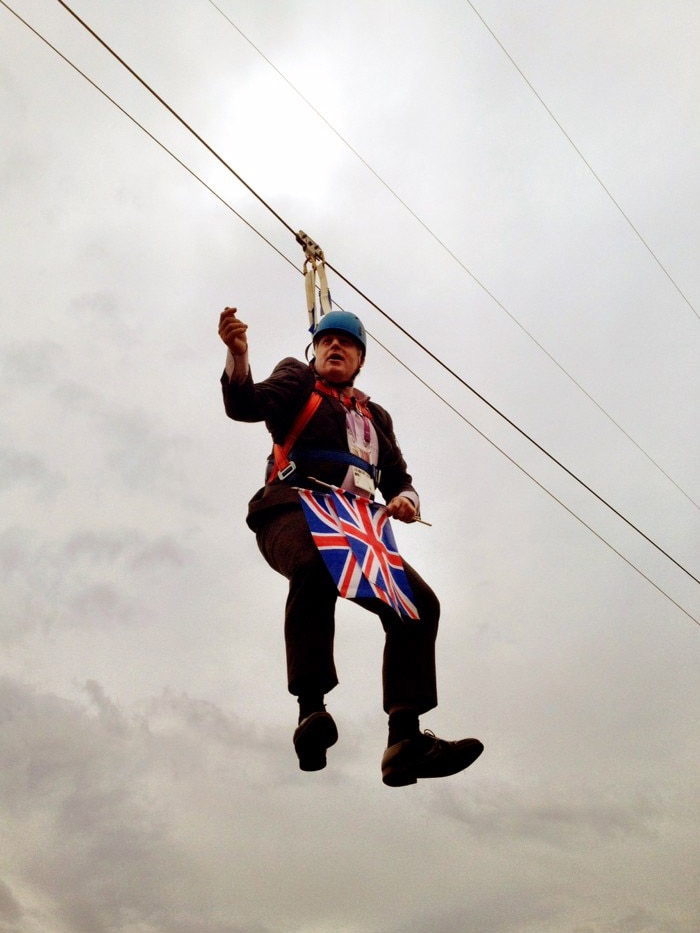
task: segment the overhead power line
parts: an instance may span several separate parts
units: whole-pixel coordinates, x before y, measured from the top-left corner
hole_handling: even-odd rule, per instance
[[[467,382],[394,319],[331,264],[326,262],[327,266],[354,291],[383,316],[440,366],[522,436],[598,500],[602,504],[700,586],[700,579],[674,558],[663,548],[554,456]],[[61,6],[161,104],[186,129],[296,238],[296,231],[252,186],[247,183],[197,131],[172,107],[104,40],[63,0],[58,0]]]
[[[588,523],[577,514],[550,490],[481,430],[432,386],[373,335],[370,335],[376,343],[401,366],[407,370],[410,374],[489,444],[501,453],[507,460],[541,489],[546,494],[611,550],[693,622],[700,626],[700,619],[696,618],[619,550],[615,547]]]
[[[578,483],[631,528],[693,580],[700,585],[700,579],[688,570],[638,527],[628,519],[533,438],[467,382],[416,338],[331,264],[326,261],[326,265],[345,283],[463,386],[470,391],[508,424]],[[153,96],[229,171],[233,174],[256,199],[296,238],[296,232],[292,226],[250,185],[197,133],[183,117],[176,111],[130,66],[63,0],[57,1]]]
[[[154,142],[212,194],[216,198],[233,213],[283,259],[287,262],[298,272],[301,270],[276,246],[258,230],[238,211],[190,167],[91,78],[27,21],[7,4],[4,0],[0,0],[0,3],[67,64]]]
[[[471,0],[465,0],[478,18],[551,118],[599,185],[674,288],[695,316],[700,320],[700,314],[683,291],[652,248],[591,164],[558,119],[484,18]]]
[[[326,260],[327,266],[362,298],[373,307],[452,377],[473,394],[511,427],[593,496],[602,504],[666,557],[693,580],[700,585],[700,580],[669,554],[659,545],[570,469],[565,465],[457,373],[433,352],[379,306]]]
[[[409,332],[395,321],[381,308],[331,265],[326,264],[359,295],[402,332],[406,336],[463,385],[489,407],[583,487],[663,555],[696,582],[700,583],[698,579],[655,542],[560,462],[467,383],[441,360],[412,336]],[[250,229],[262,236],[251,224],[221,198],[178,158],[120,106],[93,81],[89,78],[36,30],[12,9],[4,0],[0,0],[1,4],[53,50],[111,102],[169,154],[223,203],[245,222]],[[693,621],[700,625],[700,621],[693,616],[666,593],[645,574],[577,516],[566,506],[492,441],[463,416],[450,403],[445,402],[454,412],[494,446],[538,485],[605,543],[626,562]],[[151,93],[185,126],[215,155],[217,159],[229,169],[259,201],[264,204],[285,227],[293,233],[293,228],[282,219],[225,161],[204,141],[189,126],[169,105],[162,100],[133,69],[125,65],[130,73]],[[63,1],[58,1],[112,54],[121,62],[121,60],[104,41],[99,38]],[[445,400],[423,380],[416,377],[444,402]],[[291,265],[296,268],[288,258],[273,246],[275,250]],[[396,357],[390,354],[415,376],[412,370]],[[266,238],[262,237],[268,244],[272,245]]]
[[[291,234],[297,235],[293,228],[272,207],[269,203],[265,201],[201,135],[188,123],[103,39],[63,0],[56,1],[112,56],[192,135],[196,138],[199,143],[250,192]],[[14,12],[4,1],[0,0],[9,9]]]
[[[522,323],[514,314],[477,276],[460,258],[386,181],[350,142],[335,127],[255,43],[222,8],[215,0],[208,0],[209,4],[232,26],[245,42],[249,45],[362,164],[377,180],[420,225],[425,231],[475,283],[586,397],[636,448],[696,509],[700,510],[700,504],[687,493],[680,485],[628,432],[605,408],[554,356]],[[680,291],[674,281],[675,288]]]

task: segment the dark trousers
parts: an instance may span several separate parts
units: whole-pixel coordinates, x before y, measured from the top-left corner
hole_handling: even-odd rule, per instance
[[[275,515],[259,528],[256,536],[259,549],[270,566],[289,580],[289,588],[285,616],[285,637],[289,691],[295,695],[320,693],[327,694],[338,682],[333,651],[337,589],[313,541],[301,508],[292,507]],[[394,706],[414,707],[420,714],[437,706],[435,663],[435,646],[440,610],[438,599],[430,588],[412,568],[403,562],[420,618],[416,620],[404,620],[380,599],[353,600],[379,617],[386,633],[382,668],[384,709],[388,712]]]

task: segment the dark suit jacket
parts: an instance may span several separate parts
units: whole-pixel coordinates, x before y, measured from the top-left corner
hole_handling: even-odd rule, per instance
[[[345,406],[338,399],[324,395],[321,404],[295,445],[297,470],[287,483],[276,480],[259,490],[249,504],[247,522],[253,530],[280,509],[299,506],[298,497],[292,486],[314,488],[308,473],[331,485],[341,485],[347,471],[347,464],[329,461],[303,462],[303,448],[348,451]],[[309,365],[288,356],[278,364],[269,378],[259,383],[254,383],[250,372],[242,384],[232,383],[224,372],[221,379],[225,409],[228,416],[236,421],[253,422],[264,421],[275,443],[283,443],[296,418],[314,389],[316,374]],[[370,400],[367,405],[371,413],[379,444],[378,466],[381,471],[379,489],[386,503],[405,490],[415,492],[410,475],[394,434],[392,420],[387,411]],[[268,460],[268,474],[272,461]]]

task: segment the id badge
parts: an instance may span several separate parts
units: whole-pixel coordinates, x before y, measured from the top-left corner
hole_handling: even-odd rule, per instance
[[[355,487],[370,496],[374,494],[375,490],[375,485],[371,475],[361,468],[353,466],[353,479]],[[352,454],[368,462],[370,457],[370,450],[355,443],[351,443],[350,448]]]

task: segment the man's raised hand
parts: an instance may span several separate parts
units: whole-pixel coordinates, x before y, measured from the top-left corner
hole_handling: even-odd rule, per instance
[[[221,313],[219,324],[218,333],[222,340],[234,356],[239,356],[244,354],[248,348],[246,333],[248,326],[244,323],[236,318],[237,308],[228,307]]]

